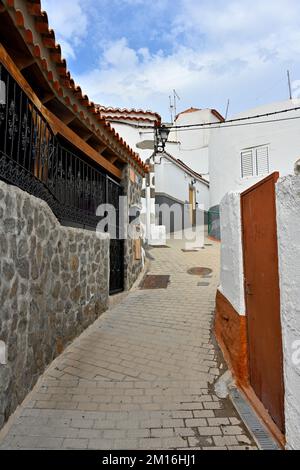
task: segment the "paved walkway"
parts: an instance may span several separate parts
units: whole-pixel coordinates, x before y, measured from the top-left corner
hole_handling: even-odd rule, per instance
[[[7,428],[7,434],[2,438],[1,448],[60,449],[213,449],[245,449],[253,446],[252,442],[240,421],[229,400],[220,400],[214,393],[213,384],[222,371],[211,334],[215,294],[218,282],[219,260],[219,245],[214,243],[199,252],[187,253],[182,252],[180,242],[171,242],[169,248],[155,248],[150,252],[154,259],[151,263],[151,274],[169,274],[171,281],[167,289],[133,291],[123,302],[107,312],[63,353],[49,368]],[[187,268],[204,265],[213,269],[213,277],[205,279],[187,274]]]

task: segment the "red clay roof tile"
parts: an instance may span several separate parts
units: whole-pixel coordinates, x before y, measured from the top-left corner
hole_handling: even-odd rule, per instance
[[[122,108],[107,107],[100,105],[96,105],[100,112],[103,112],[104,114],[108,113],[109,116],[113,115],[113,117],[120,116],[120,118],[124,116],[125,115],[127,120],[128,119],[138,119],[138,116],[132,116],[137,114],[150,115],[157,119],[155,120],[160,123],[161,123],[161,116],[157,113],[150,110],[135,109],[131,108],[132,109]],[[139,118],[140,120],[142,119],[149,120],[149,118]],[[130,118],[128,115],[129,113],[131,116]]]
[[[124,147],[131,156],[132,159],[138,162],[138,169],[143,172],[147,172],[147,167],[141,160],[123,140],[120,136],[116,135],[109,123],[106,122],[105,118],[101,116],[101,108],[113,110],[115,108],[106,108],[99,106],[95,106],[86,95],[82,97],[82,92],[80,87],[76,87],[75,83],[67,69],[67,64],[61,53],[61,46],[55,42],[55,34],[53,30],[49,28],[48,16],[46,12],[41,9],[41,0],[25,0],[28,13],[35,18],[35,29],[41,36],[41,44],[45,47],[50,49],[50,57],[56,68],[60,77],[61,85],[58,81],[54,81],[53,74],[49,67],[46,59],[41,57],[41,50],[39,45],[34,43],[33,34],[31,30],[26,30],[24,34],[25,41],[28,45],[33,46],[33,54],[36,58],[40,59],[42,68],[47,72],[47,76],[49,81],[60,97],[63,97],[68,105],[71,100],[64,96],[63,88],[73,89],[73,94],[90,113],[94,115],[99,124],[106,127],[113,134],[120,145]],[[24,30],[25,26],[24,16],[20,10],[15,8],[15,0],[7,0],[7,6],[15,9],[15,22],[17,27]],[[133,113],[154,114],[160,121],[160,116],[156,113],[150,111],[136,110],[119,110],[120,112]],[[78,106],[76,103],[70,104],[76,114],[78,112]]]

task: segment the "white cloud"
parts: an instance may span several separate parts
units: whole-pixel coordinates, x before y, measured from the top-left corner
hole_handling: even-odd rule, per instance
[[[70,21],[70,13],[67,7],[69,0],[61,0],[59,9],[55,0],[43,0],[52,22],[65,44],[64,50],[74,58],[74,41],[90,41],[98,57],[88,68],[85,63],[85,73],[77,73],[76,80],[94,101],[107,105],[151,108],[162,113],[167,117],[168,96],[174,87],[182,97],[181,106],[206,106],[223,108],[229,96],[234,110],[238,111],[247,106],[257,106],[256,97],[261,94],[262,102],[285,97],[286,87],[285,77],[287,68],[294,67],[300,78],[300,67],[298,61],[300,50],[300,5],[298,0],[217,0],[210,2],[203,0],[169,0],[169,15],[165,16],[164,29],[158,28],[156,22],[147,26],[147,11],[150,17],[157,4],[142,0],[122,0],[122,6],[128,3],[128,15],[133,15],[136,8],[144,4],[146,17],[141,22],[133,22],[135,29],[130,31],[118,30],[119,25],[114,22],[114,41],[109,37],[101,38],[101,27],[104,20],[100,13],[87,19],[88,4],[90,0],[86,0],[84,10],[81,2],[75,0],[72,4],[71,24],[66,25],[66,17]],[[151,49],[150,40],[148,47],[135,47],[134,38],[135,30],[147,27],[145,34],[161,37],[162,50]],[[271,94],[272,86],[282,79],[281,90],[278,86],[275,94]],[[89,19],[94,28],[87,33]],[[98,0],[93,5],[95,9],[103,0]],[[112,7],[121,0],[112,0]],[[55,2],[56,10],[51,12]]]
[[[133,49],[129,48],[127,42],[126,38],[121,38],[120,40],[113,42],[108,42],[105,47],[101,60],[103,68],[115,68],[119,70],[125,70],[125,72],[137,66],[139,61],[137,52]]]
[[[76,56],[76,46],[81,43],[82,39],[86,37],[88,22],[88,16],[84,6],[80,0],[60,0],[58,5],[57,0],[42,0],[42,8],[47,11],[49,19],[50,27],[53,28],[56,34],[56,40],[61,44],[64,57],[74,59]]]
[[[299,14],[299,0],[216,0],[212,2],[200,2],[193,0],[182,0],[180,3],[181,7],[175,19],[174,23],[175,29],[193,33],[193,35],[199,33],[208,35],[210,40],[232,36],[238,34],[239,40],[252,39],[264,37],[271,32],[275,32],[285,26],[290,26],[299,27],[299,21],[297,14]]]

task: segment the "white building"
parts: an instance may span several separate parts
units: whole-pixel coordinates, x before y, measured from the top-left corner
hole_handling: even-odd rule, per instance
[[[198,124],[217,123],[224,122],[224,118],[215,109],[200,109],[192,107],[178,114],[174,123],[174,129],[171,130],[166,148],[167,152],[183,162],[195,171],[205,177],[205,179],[209,179],[209,150],[211,135],[211,128],[202,128],[197,127]],[[176,129],[177,126],[192,126],[181,129]]]
[[[169,152],[162,153],[154,159],[154,133],[155,127],[161,125],[161,117],[156,113],[149,111],[133,110],[99,107],[101,113],[112,125],[119,134],[132,149],[138,152],[144,162],[148,161],[154,168],[155,181],[151,181],[151,204],[151,220],[149,224],[153,227],[162,221],[159,212],[154,210],[155,205],[165,204],[170,207],[177,203],[180,207],[183,219],[186,210],[190,212],[191,222],[197,210],[207,213],[210,203],[209,199],[208,164],[208,153],[209,131],[203,131],[203,135],[199,138],[198,131],[190,132],[187,137],[184,132],[176,133],[176,138],[182,138],[182,144],[178,140],[175,145],[169,141],[167,145]],[[195,123],[199,119],[203,122],[219,122],[218,113],[210,110],[200,111],[201,118],[197,110],[192,109],[179,115],[176,121],[177,125],[184,125],[188,122]],[[169,228],[171,232],[182,227],[182,220],[172,221]],[[202,168],[206,174],[205,178],[195,168]],[[195,115],[191,120],[187,120],[185,116],[194,114],[195,110]],[[169,153],[172,148],[173,154]],[[171,131],[170,136],[174,136]],[[190,207],[186,208],[188,203]]]
[[[209,182],[199,174],[193,170],[182,161],[165,152],[156,158],[155,171],[155,200],[158,205],[166,204],[170,207],[176,204],[180,206],[182,212],[186,217],[186,221],[188,221],[188,216],[185,211],[191,212],[190,220],[193,221],[193,214],[197,212],[200,217],[201,212],[207,213],[209,206]],[[182,224],[174,222],[170,227],[171,232],[177,231],[182,228]],[[164,221],[160,218],[156,221],[160,224]]]
[[[299,125],[300,111],[291,111],[287,113],[272,114],[284,110],[290,110],[300,106],[300,100],[290,100],[262,106],[242,113],[233,118],[242,121],[226,124],[223,117],[215,110],[190,108],[177,115],[166,146],[166,156],[155,164],[156,187],[157,203],[165,202],[170,205],[176,201],[183,205],[187,202],[204,206],[205,212],[209,211],[210,235],[220,238],[219,209],[220,201],[228,191],[243,191],[268,174],[277,171],[283,176],[292,173],[295,161],[300,157],[300,138]],[[117,131],[132,148],[138,152],[144,162],[153,155],[154,127],[162,123],[159,115],[150,111],[134,110],[124,110],[101,107],[101,113],[110,121]],[[190,192],[196,186],[195,197]],[[271,115],[261,117],[256,116],[270,113]],[[196,127],[207,123],[208,127]],[[195,176],[197,184],[192,184]]]
[[[295,161],[300,157],[300,120],[291,118],[300,118],[300,110],[258,118],[254,116],[300,107],[300,100],[290,100],[267,105],[247,111],[234,117],[234,119],[241,119],[249,116],[253,118],[221,127],[211,129],[209,148],[210,198],[210,209],[217,214],[219,205],[224,195],[230,191],[243,191],[270,173],[278,171],[282,177],[293,172]],[[216,215],[212,236],[220,237],[218,216]]]
[[[161,124],[161,119],[160,115],[151,111],[147,111],[131,109],[107,108],[108,107],[99,106],[98,108],[105,119],[110,122],[113,127],[131,148],[140,155],[141,159],[145,162],[153,153],[154,149],[154,127]],[[141,142],[144,142],[144,148],[138,147],[136,145]],[[152,148],[145,148],[151,146],[152,142]]]

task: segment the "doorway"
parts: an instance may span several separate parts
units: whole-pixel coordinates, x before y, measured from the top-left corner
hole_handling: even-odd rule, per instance
[[[278,265],[278,255],[275,190],[275,184],[279,177],[279,173],[274,173],[243,193],[241,198],[243,233],[243,241],[246,311],[247,319],[249,373],[250,385],[253,390],[281,432],[285,432],[284,415],[283,355],[282,348],[282,335],[280,313],[280,295]]]

